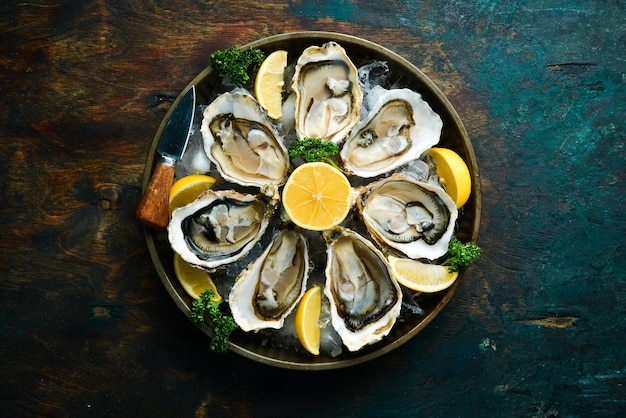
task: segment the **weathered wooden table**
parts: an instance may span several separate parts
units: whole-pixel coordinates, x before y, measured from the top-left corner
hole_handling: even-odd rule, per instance
[[[3,416],[490,416],[617,416],[626,413],[626,310],[625,198],[626,15],[623,2],[561,1],[552,0],[511,2],[306,0],[282,2],[96,1],[2,1],[0,12],[1,159],[0,216],[3,231],[0,246],[0,409]],[[233,354],[217,355],[208,351],[208,338],[182,315],[157,277],[147,251],[142,226],[134,220],[149,144],[172,99],[207,65],[210,52],[231,45],[241,45],[264,36],[299,30],[329,30],[363,37],[395,51],[419,67],[442,89],[459,113],[473,141],[482,176],[483,214],[479,243],[485,256],[473,266],[446,309],[417,337],[388,355],[352,368],[314,373],[271,368]]]

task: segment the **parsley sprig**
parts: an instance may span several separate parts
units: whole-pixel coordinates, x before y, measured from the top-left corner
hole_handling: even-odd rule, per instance
[[[213,290],[207,289],[201,293],[199,299],[193,301],[190,317],[194,323],[199,324],[205,323],[207,318],[212,322],[214,334],[210,345],[210,349],[215,352],[223,353],[227,351],[228,347],[228,339],[230,335],[238,326],[232,317],[227,315],[223,314],[219,306],[223,300],[216,300],[216,296]]]

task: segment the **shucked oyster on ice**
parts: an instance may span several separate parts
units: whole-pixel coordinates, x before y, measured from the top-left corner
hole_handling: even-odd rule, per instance
[[[388,90],[376,85],[368,95],[368,101],[370,110],[366,117],[357,124],[343,144],[340,154],[344,167],[348,172],[363,177],[372,177],[383,174],[420,157],[422,153],[439,142],[443,124],[441,119],[422,98],[420,94],[409,89],[394,89]]]
[[[324,232],[328,245],[326,270],[326,281],[324,292],[330,302],[331,323],[341,338],[345,346],[351,351],[356,351],[369,344],[379,341],[391,331],[401,310],[402,293],[398,284],[392,276],[386,260],[381,252],[370,242],[355,232],[344,228]]]
[[[414,180],[403,174],[397,173],[362,188],[356,203],[365,224],[372,237],[383,246],[387,245],[398,250],[413,259],[422,258],[435,259],[444,255],[447,251],[449,242],[452,237],[458,213],[455,203],[442,188]]]
[[[239,274],[230,291],[228,301],[233,317],[242,330],[248,332],[271,328],[282,328],[286,317],[293,311],[304,294],[312,265],[306,235],[294,229],[268,231],[279,201],[277,190],[287,179],[290,161],[284,139],[253,96],[242,88],[219,96],[204,109],[201,127],[204,150],[226,182],[262,188],[259,195],[244,194],[231,190],[209,190],[192,203],[174,211],[168,229],[168,238],[174,251],[191,264],[211,271],[245,258],[266,233],[274,233],[267,248]],[[330,321],[347,349],[354,352],[381,340],[390,333],[400,315],[403,294],[383,253],[388,248],[402,252],[409,257],[435,259],[445,254],[458,215],[455,204],[441,188],[413,180],[401,173],[358,188],[357,208],[374,242],[349,229],[339,227],[322,233],[327,244],[324,293],[330,304]],[[289,133],[294,127],[298,138],[315,137],[342,145],[340,155],[344,170],[363,179],[380,176],[418,159],[427,150],[438,143],[442,128],[442,120],[417,93],[408,89],[368,88],[365,106],[356,68],[340,44],[329,42],[323,45],[306,48],[297,61],[291,87],[295,93],[283,104],[294,111],[281,122]]]
[[[225,264],[231,263],[244,257],[262,237],[268,226],[277,204],[276,196],[243,194],[230,190],[217,191],[207,190],[193,202],[183,207],[174,210],[168,228],[168,239],[174,251],[190,264],[207,269],[212,269]]]
[[[300,141],[306,137],[314,137],[337,143],[341,142],[358,121],[363,97],[363,93],[358,81],[357,69],[346,54],[345,50],[338,44],[334,42],[329,42],[320,47],[312,46],[304,50],[297,62],[293,79],[292,88],[296,94],[295,115],[295,128]]]
[[[295,307],[305,292],[309,269],[309,263],[308,244],[305,236],[297,231],[285,229],[276,232],[269,247],[240,274],[230,292],[229,303],[233,317],[243,331],[255,331],[267,328],[279,329],[283,326],[285,318]]]
[[[216,165],[219,172],[226,180],[246,186],[262,186],[269,183],[279,185],[284,183],[289,166],[288,152],[283,140],[255,98],[243,89],[236,89],[231,92],[221,94],[204,110],[201,128],[206,154]]]

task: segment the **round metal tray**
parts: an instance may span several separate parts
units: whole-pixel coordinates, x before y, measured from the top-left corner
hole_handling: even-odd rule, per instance
[[[305,48],[312,45],[321,45],[328,41],[336,41],[344,47],[348,55],[357,66],[377,60],[387,61],[392,73],[400,84],[421,93],[424,99],[443,119],[443,130],[439,146],[453,149],[462,157],[469,167],[472,178],[472,192],[469,200],[459,213],[457,237],[463,241],[477,241],[481,210],[481,192],[477,162],[469,137],[456,111],[434,83],[412,64],[395,53],[372,42],[352,36],[327,32],[294,32],[263,38],[242,47],[247,48],[252,47],[261,49],[267,54],[278,49],[287,50],[291,60],[296,59]],[[428,325],[451,299],[464,275],[462,273],[455,283],[445,291],[424,296],[419,300],[424,315],[411,316],[396,324],[390,334],[381,341],[355,352],[350,352],[344,347],[341,354],[335,357],[324,355],[314,356],[303,350],[290,350],[273,347],[254,334],[237,331],[230,336],[229,349],[237,354],[265,364],[289,369],[312,370],[341,368],[365,362],[389,352],[408,341]],[[149,252],[159,277],[174,301],[185,315],[189,316],[192,300],[180,285],[175,275],[173,267],[173,253],[167,239],[166,231],[146,228],[145,233]],[[207,104],[213,86],[218,83],[218,77],[209,66],[190,82],[185,91],[193,85],[197,86],[197,105]],[[143,188],[145,190],[157,160],[156,149],[163,130],[171,114],[171,108],[164,118],[154,137],[144,173]],[[213,331],[208,325],[198,327],[210,337]],[[179,97],[172,107],[178,103]]]

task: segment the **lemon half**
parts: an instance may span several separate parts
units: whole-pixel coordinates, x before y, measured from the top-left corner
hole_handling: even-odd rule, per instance
[[[291,220],[297,225],[306,229],[320,231],[335,227],[343,221],[348,214],[352,205],[352,188],[345,175],[329,164],[321,162],[304,163],[296,168],[290,176],[284,187],[282,197],[284,209]]]

